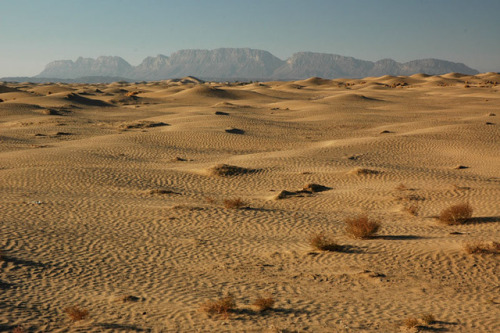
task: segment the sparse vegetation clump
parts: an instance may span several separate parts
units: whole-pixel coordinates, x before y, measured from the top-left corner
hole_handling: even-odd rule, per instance
[[[435,323],[436,321],[436,320],[435,316],[431,313],[425,313],[427,314],[423,314],[420,318],[422,322],[426,325],[430,325]]]
[[[404,207],[404,211],[405,211],[411,215],[413,216],[417,216],[418,215],[419,207],[417,204],[411,204]]]
[[[464,250],[469,254],[500,254],[500,243],[498,242],[471,242],[473,243],[468,243],[464,245]]]
[[[273,298],[271,297],[260,297],[256,299],[252,305],[262,312],[273,308],[275,302]]]
[[[342,250],[342,246],[338,244],[332,239],[326,236],[322,233],[318,233],[311,236],[310,240],[310,244],[314,249],[324,251],[338,251]]]
[[[240,198],[237,198],[233,199],[227,199],[223,201],[225,209],[240,209],[246,206],[246,203]]]
[[[89,315],[89,311],[76,305],[64,309],[64,311],[69,317],[74,322],[86,319]]]
[[[404,324],[406,327],[406,328],[410,329],[416,327],[419,323],[418,319],[414,317],[409,317],[405,319]]]
[[[222,317],[223,319],[227,319],[232,311],[236,308],[236,304],[233,295],[228,295],[228,296],[221,298],[217,300],[209,300],[201,305],[200,310],[206,313],[210,316],[218,315]]]
[[[12,333],[27,333],[26,329],[21,325],[22,326],[19,326],[15,327],[12,331]]]
[[[399,185],[394,188],[399,191],[403,191],[408,190],[407,186],[405,184],[401,183]]]
[[[357,168],[355,169],[350,171],[350,174],[357,175],[373,175],[380,174],[381,172],[377,170],[370,169],[364,168]]]
[[[169,125],[163,122],[145,121],[138,121],[136,122],[124,123],[119,126],[119,129],[123,130],[130,129],[141,129],[158,127],[163,126],[167,126]]]
[[[346,219],[345,224],[346,222],[346,230],[345,228],[346,233],[356,238],[363,239],[367,239],[372,237],[377,233],[381,226],[379,222],[375,221],[369,219],[367,215],[358,215],[357,217],[351,218]]]
[[[222,177],[229,176],[234,176],[246,174],[254,172],[256,170],[225,164],[218,164],[208,170],[210,176],[218,176]]]
[[[469,203],[463,203],[451,206],[445,209],[440,213],[439,220],[441,222],[450,225],[456,225],[465,223],[472,217],[473,209]]]
[[[325,191],[331,188],[328,187],[323,185],[312,183],[308,183],[310,184],[306,184],[300,192],[309,192],[313,193]]]

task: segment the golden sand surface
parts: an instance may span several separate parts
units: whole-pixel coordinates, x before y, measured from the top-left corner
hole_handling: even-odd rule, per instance
[[[189,78],[156,82],[97,84],[60,84],[0,83],[0,331],[39,332],[401,332],[500,332],[500,277],[498,249],[500,226],[500,75],[491,73],[468,76],[452,73],[445,75],[326,80],[318,78],[289,82],[216,83]],[[356,239],[345,233],[345,220],[363,214],[381,224],[377,234],[369,239]],[[436,219],[446,207],[469,202],[474,214],[464,224],[446,225]],[[235,307],[220,315],[207,313],[207,302],[232,295]],[[340,245],[335,252],[312,248],[310,237],[321,234]],[[474,242],[490,243],[490,253],[467,253],[463,247]],[[259,311],[253,304],[258,297],[271,297],[275,302],[270,310]],[[89,314],[80,320],[67,314],[72,305]],[[434,323],[421,319],[425,314],[434,316]]]

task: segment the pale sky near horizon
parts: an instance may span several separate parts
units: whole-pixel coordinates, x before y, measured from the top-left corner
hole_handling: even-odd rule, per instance
[[[94,58],[101,55],[119,55],[133,65],[138,65],[145,57],[160,54],[168,55],[182,49],[213,49],[221,47],[247,47],[266,50],[284,60],[296,52],[308,51],[338,54],[373,61],[388,58],[401,62],[425,58],[436,58],[463,63],[482,72],[491,71],[500,72],[500,0],[342,0],[204,0],[43,0],[0,0],[0,76],[34,76],[41,72],[46,64],[54,60],[68,59],[75,60],[80,56]]]

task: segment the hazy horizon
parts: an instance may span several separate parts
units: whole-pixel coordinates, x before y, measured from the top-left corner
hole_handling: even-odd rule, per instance
[[[13,76],[33,76],[39,74],[49,62],[56,60],[75,60],[79,57],[120,56],[132,65],[137,65],[146,57],[161,54],[168,55],[183,49],[248,48],[266,50],[283,60],[298,52],[306,51],[337,54],[372,61],[388,58],[401,62],[427,58],[433,58],[462,63],[481,72],[500,71],[500,45],[497,41],[500,30],[500,23],[497,17],[500,12],[500,2],[487,0],[476,3],[458,0],[400,2],[391,0],[346,2],[317,0],[313,1],[237,1],[217,0],[209,2],[173,1],[159,1],[149,0],[139,3],[128,0],[90,1],[74,1],[48,0],[43,2],[26,0],[0,3],[0,12],[10,14],[0,19],[0,28],[4,32],[0,37],[0,77]]]

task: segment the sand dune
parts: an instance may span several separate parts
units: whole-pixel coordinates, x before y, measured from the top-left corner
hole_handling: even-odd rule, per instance
[[[19,326],[30,332],[131,332],[406,332],[429,331],[456,332],[495,332],[500,330],[499,263],[495,242],[500,241],[500,74],[487,73],[470,76],[453,73],[437,76],[419,75],[327,80],[319,78],[286,82],[221,83],[201,81],[195,78],[138,83],[116,82],[108,85],[4,83],[0,84],[0,305],[0,331],[11,331]],[[363,214],[382,225],[375,236],[367,240],[347,235],[345,220]],[[445,208],[468,201],[474,214],[463,224],[446,225],[436,219]],[[207,314],[210,302],[232,294],[236,308],[221,316]],[[321,240],[334,238],[336,252],[320,250],[309,242],[313,236]],[[262,312],[254,303],[258,297],[275,300],[271,309]],[[490,253],[466,253],[465,244],[484,244]],[[89,311],[87,319],[72,321],[65,309],[72,306],[73,319],[78,309]],[[434,315],[435,321],[424,320],[425,313]],[[409,327],[414,316],[417,327]]]

